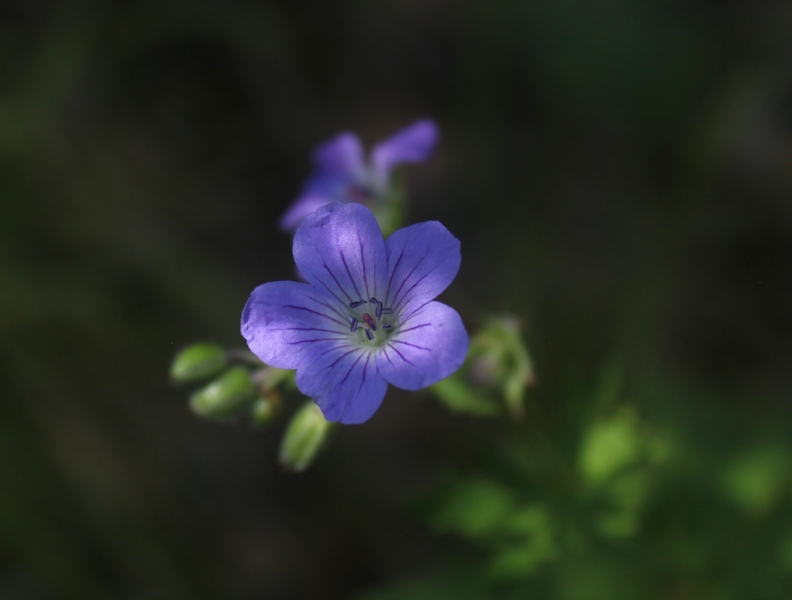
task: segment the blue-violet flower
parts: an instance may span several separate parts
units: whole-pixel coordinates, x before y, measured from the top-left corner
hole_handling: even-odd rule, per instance
[[[432,120],[419,120],[373,147],[369,163],[365,160],[363,146],[355,133],[345,132],[318,146],[312,155],[316,170],[306,183],[301,194],[280,220],[280,226],[285,231],[293,231],[298,227],[304,217],[327,203],[334,202],[344,203],[351,202],[370,204],[386,200],[391,192],[391,170],[401,164],[423,162],[430,156],[439,137],[438,129]]]
[[[454,280],[461,262],[460,243],[439,221],[423,222],[398,230],[385,240],[373,213],[364,205],[331,203],[305,217],[293,240],[293,254],[297,267],[308,283],[285,281],[263,284],[254,290],[243,311],[240,328],[251,350],[265,363],[282,369],[296,369],[296,385],[302,393],[313,398],[328,420],[351,424],[367,421],[380,406],[389,383],[404,390],[419,390],[448,376],[462,365],[470,343],[458,312],[434,299]]]

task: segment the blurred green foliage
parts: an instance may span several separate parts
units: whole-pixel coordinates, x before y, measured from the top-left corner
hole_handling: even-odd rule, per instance
[[[481,454],[478,466],[451,475],[413,508],[439,534],[461,537],[479,551],[429,577],[395,586],[390,590],[363,595],[368,600],[391,600],[416,597],[453,598],[455,591],[442,592],[445,581],[466,581],[480,598],[555,598],[571,600],[609,598],[782,598],[792,583],[789,559],[789,534],[792,515],[792,480],[789,468],[792,452],[786,443],[766,439],[761,432],[738,432],[735,413],[725,418],[732,423],[716,434],[720,443],[701,443],[700,434],[708,430],[707,411],[682,405],[678,399],[685,391],[661,385],[658,392],[666,405],[654,422],[644,415],[659,409],[649,399],[627,402],[628,389],[598,408],[589,408],[580,428],[563,444],[554,444],[542,433],[528,429],[499,440],[493,448]],[[689,429],[669,428],[662,420],[673,410],[685,411]],[[602,387],[568,403],[596,406]],[[574,425],[567,423],[551,434],[560,437]],[[611,367],[599,385],[610,386]]]
[[[472,2],[327,2],[13,0],[0,7],[0,597],[18,600],[53,598],[343,598],[784,599],[792,570],[792,503],[790,499],[792,265],[792,94],[789,2],[661,2],[652,0]],[[462,241],[463,269],[446,297],[475,332],[486,315],[515,314],[536,365],[538,385],[513,392],[525,410],[521,420],[506,418],[501,390],[445,384],[457,416],[423,396],[391,392],[373,421],[335,437],[316,466],[296,478],[273,462],[281,434],[194,419],[182,390],[166,386],[164,373],[177,348],[197,338],[237,347],[239,312],[256,284],[293,277],[288,241],[275,224],[308,173],[312,145],[348,128],[370,143],[424,115],[438,120],[444,138],[433,161],[409,172],[408,221],[440,220]]]

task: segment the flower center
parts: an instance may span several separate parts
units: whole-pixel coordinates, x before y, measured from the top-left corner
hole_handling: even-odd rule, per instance
[[[372,342],[376,345],[381,345],[388,337],[393,327],[391,322],[393,309],[384,307],[382,302],[373,297],[368,300],[359,300],[348,304],[351,313],[347,316],[351,334],[360,331],[359,335],[362,342],[364,335],[367,342]],[[366,305],[372,305],[364,309],[360,309]]]
[[[371,207],[376,206],[381,206],[388,203],[390,190],[382,185],[378,185],[372,173],[367,176],[367,181],[350,183],[345,188],[346,201],[358,203]]]
[[[376,194],[369,187],[358,184],[351,184],[347,186],[347,193],[349,201],[367,205],[370,202],[376,199]]]

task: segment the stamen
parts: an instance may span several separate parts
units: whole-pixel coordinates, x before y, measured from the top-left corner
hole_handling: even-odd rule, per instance
[[[392,327],[392,325],[388,324],[381,324],[381,327],[384,329],[391,329]]]
[[[362,316],[364,320],[371,330],[376,331],[377,329],[377,325],[373,318],[367,313]]]
[[[393,312],[393,308],[381,308],[381,313],[384,314],[392,314]]]
[[[368,329],[364,329],[365,333],[369,341],[373,341],[373,336],[370,330]]]
[[[366,304],[368,302],[365,300],[358,300],[360,301],[356,301],[349,304],[349,308],[354,309],[362,305],[362,304]]]
[[[376,316],[379,320],[382,314],[383,306],[382,302],[378,301],[377,300]]]
[[[350,332],[355,332],[358,326],[358,320],[350,316],[347,316],[347,319],[351,326],[350,328]]]

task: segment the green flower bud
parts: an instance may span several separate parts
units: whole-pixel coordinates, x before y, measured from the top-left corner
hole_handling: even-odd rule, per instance
[[[281,464],[285,469],[300,472],[306,469],[312,462],[325,441],[331,425],[324,417],[320,409],[311,401],[302,406],[292,418],[282,440],[279,459]]]
[[[189,346],[180,351],[173,360],[170,371],[170,376],[173,381],[184,383],[192,382],[210,378],[220,373],[227,365],[227,359],[226,350],[215,344],[202,343]]]
[[[200,416],[211,418],[220,418],[228,416],[250,404],[256,396],[256,389],[251,380],[249,371],[243,367],[235,367],[230,369],[220,377],[191,396],[190,401],[191,409]]]
[[[519,322],[513,317],[492,318],[471,342],[471,350],[469,355],[471,359],[471,375],[474,379],[480,379],[482,383],[499,388],[508,409],[516,418],[523,415],[523,400],[526,388],[534,383],[535,379],[532,360],[522,340]]]
[[[462,369],[444,381],[435,384],[432,388],[438,398],[452,411],[481,416],[498,414],[501,402],[513,417],[521,417],[524,411],[523,403],[526,389],[535,382],[533,364],[529,353],[522,339],[519,322],[513,317],[506,316],[498,318],[490,318],[484,325],[481,330],[471,337],[470,348]]]
[[[257,372],[256,378],[256,382],[260,384],[261,389],[266,392],[274,390],[286,382],[290,381],[293,386],[295,371],[275,368],[275,367],[268,366]]]
[[[277,394],[271,393],[267,396],[262,396],[256,399],[251,409],[251,417],[256,424],[263,425],[269,424],[275,417],[279,411],[280,405],[280,399]]]

